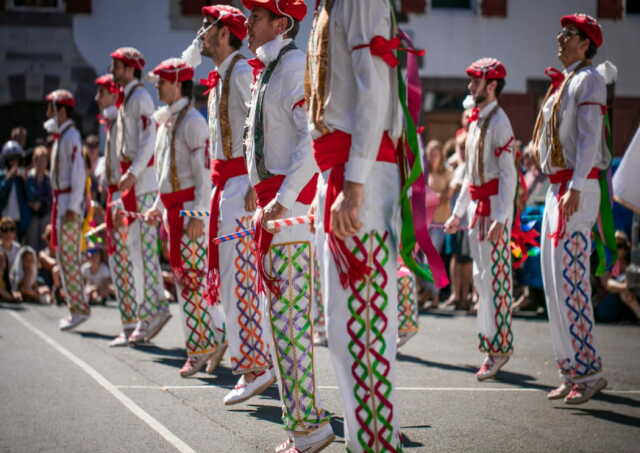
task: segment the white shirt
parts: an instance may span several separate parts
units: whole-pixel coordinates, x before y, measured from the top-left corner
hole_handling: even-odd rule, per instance
[[[86,177],[86,172],[84,159],[82,155],[82,147],[80,134],[74,126],[72,120],[67,120],[59,129],[62,137],[54,143],[51,156],[51,182],[53,190],[62,190],[70,188],[72,192],[68,193],[60,194],[58,198],[58,208],[57,213],[59,217],[63,216],[68,209],[79,215],[83,215],[83,206]],[[69,128],[64,132],[67,127]]]
[[[207,153],[208,131],[206,122],[203,116],[191,106],[188,107],[189,100],[183,97],[169,106],[165,106],[161,109],[168,109],[170,116],[160,123],[156,139],[155,162],[155,167],[160,193],[166,194],[174,192],[171,181],[171,147],[172,137],[175,132],[175,162],[179,184],[179,190],[195,187],[195,198],[190,209],[197,210],[206,210],[210,191],[208,172],[205,166],[205,160]],[[179,114],[186,106],[187,110],[176,130],[173,129]],[[154,206],[158,208],[162,205],[158,196]],[[153,116],[158,119],[158,114]]]
[[[465,174],[462,187],[454,209],[454,216],[463,217],[468,207],[470,200],[469,185],[480,185],[497,178],[499,182],[498,194],[490,196],[491,208],[491,219],[495,220],[509,226],[513,217],[513,210],[517,181],[517,173],[513,148],[514,142],[514,136],[510,121],[503,109],[499,107],[489,120],[490,122],[486,133],[483,153],[484,181],[481,180],[478,174],[479,143],[482,127],[487,117],[497,105],[497,101],[493,101],[482,108],[479,113],[479,119],[470,124],[465,146],[467,158],[465,162]]]
[[[324,122],[331,131],[338,130],[351,134],[351,148],[348,161],[345,168],[345,178],[349,181],[364,183],[378,154],[380,143],[384,132],[388,131],[394,141],[400,136],[402,117],[399,113],[400,106],[397,96],[397,84],[396,69],[388,66],[381,58],[373,56],[369,47],[353,50],[356,46],[369,44],[376,35],[391,39],[391,13],[388,0],[335,0],[331,11],[329,27],[329,68],[326,82],[328,93],[325,104]],[[310,123],[313,139],[323,135]]]
[[[567,167],[573,169],[574,173],[569,185],[570,189],[582,190],[587,179],[587,175],[593,167],[604,169],[608,167],[610,160],[610,156],[607,150],[603,130],[603,116],[599,105],[579,105],[586,102],[606,105],[606,84],[603,78],[593,66],[588,66],[578,71],[570,81],[564,91],[559,110],[560,125],[559,130],[559,137]],[[545,174],[552,174],[560,170],[551,164],[550,144],[546,143],[546,130],[549,125],[552,109],[558,94],[559,90],[550,97],[542,108],[543,120],[542,137],[539,144],[541,167]],[[564,70],[565,77],[581,63],[577,62]]]
[[[155,123],[150,119],[154,111],[154,106],[151,96],[144,87],[137,87],[131,95],[127,103],[122,105],[118,110],[116,147],[123,146],[117,153],[123,153],[126,158],[130,160],[132,164],[128,172],[133,174],[136,178],[135,190],[137,195],[157,191],[157,183],[154,170],[148,164],[154,152],[155,132]],[[124,87],[125,99],[139,82],[135,79]]]
[[[231,132],[232,152],[232,158],[244,157],[243,144],[243,137],[244,129],[251,99],[251,87],[253,78],[251,66],[247,62],[245,58],[235,63],[229,82],[228,112]],[[210,92],[208,105],[209,117],[209,126],[211,137],[211,149],[210,158],[220,160],[226,160],[223,149],[222,137],[220,129],[219,110],[225,78],[232,61],[239,51],[235,51],[228,56],[217,69],[220,79],[216,87]]]
[[[7,204],[2,212],[2,217],[8,217],[14,219],[17,223],[20,219],[20,211],[17,196],[16,184],[13,184],[10,193]]]
[[[110,272],[108,266],[103,263],[100,264],[96,273],[93,273],[91,269],[91,262],[85,262],[81,267],[81,273],[86,282],[96,287],[100,286],[104,282],[110,280],[111,278]]]
[[[303,106],[299,104],[304,98],[305,54],[297,48],[283,55],[273,73],[266,89],[263,104],[264,157],[266,169],[274,175],[285,175],[285,179],[276,196],[276,201],[286,208],[292,207],[300,192],[318,170],[312,152],[307,113]],[[257,50],[260,59],[266,66],[253,91],[249,115],[247,119],[248,131],[246,144],[247,160],[250,181],[254,186],[260,182],[254,152],[254,132],[256,124],[253,123],[260,82],[271,62],[276,60],[281,49],[290,43],[290,39],[276,40],[267,43]]]

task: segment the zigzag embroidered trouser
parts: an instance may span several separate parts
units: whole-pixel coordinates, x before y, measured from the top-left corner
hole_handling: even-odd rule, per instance
[[[583,189],[580,193],[580,203],[578,211],[567,221],[565,234],[556,247],[548,235],[556,231],[558,211],[558,201],[556,197],[559,185],[552,185],[547,193],[542,230],[541,259],[548,314],[555,357],[562,376],[566,381],[584,383],[598,378],[602,370],[602,364],[594,339],[593,330],[595,325],[591,300],[590,269],[591,241],[591,231],[598,215],[600,196],[598,180],[587,180]]]

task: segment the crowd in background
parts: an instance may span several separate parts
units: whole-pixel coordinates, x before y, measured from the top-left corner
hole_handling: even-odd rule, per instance
[[[52,190],[49,175],[50,156],[55,136],[35,140],[35,147],[26,148],[28,136],[25,128],[15,127],[0,154],[0,300],[64,304],[64,298],[54,252],[49,247]],[[442,227],[451,214],[462,185],[465,160],[466,112],[455,135],[447,141],[429,140],[424,147],[424,160],[428,173],[427,183],[430,189],[425,202],[432,214],[430,232],[433,243],[447,264],[451,285],[439,290],[427,281],[418,281],[418,301],[421,309],[453,309],[476,313],[478,300],[472,281],[473,264],[470,254],[468,233],[464,228],[454,235],[445,234]],[[104,231],[93,233],[104,221],[106,188],[100,176],[104,164],[99,139],[95,134],[84,138],[82,153],[88,171],[87,200],[91,213],[86,240],[86,260],[82,268],[86,293],[92,304],[104,304],[115,297],[104,248]],[[614,211],[617,231],[616,236],[619,252],[618,259],[611,272],[600,278],[592,277],[596,318],[601,322],[626,321],[640,321],[639,295],[627,286],[625,270],[630,260],[631,212],[616,204]],[[526,146],[516,141],[514,152],[521,176],[516,201],[524,222],[531,223],[539,232],[547,183]],[[532,252],[524,265],[514,271],[514,311],[528,311],[543,315],[545,308],[539,257]],[[161,229],[159,246],[163,249],[164,280],[168,298],[172,300],[175,289],[168,259],[166,232]]]

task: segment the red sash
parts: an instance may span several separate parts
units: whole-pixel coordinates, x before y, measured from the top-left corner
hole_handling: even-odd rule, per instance
[[[50,247],[52,251],[56,250],[58,244],[57,233],[57,223],[58,199],[59,195],[69,193],[71,192],[71,187],[63,189],[57,190],[53,190],[52,208],[51,215],[52,220],[51,225]]]
[[[107,252],[111,257],[115,252],[115,242],[113,238],[114,225],[113,221],[112,200],[113,194],[118,191],[118,186],[114,184],[115,185],[108,185],[107,190],[107,196],[105,217],[106,229],[106,238]]]
[[[491,214],[491,203],[490,196],[498,194],[499,188],[499,179],[495,178],[482,185],[469,185],[469,191],[471,199],[477,202],[476,209],[470,227],[474,228],[479,220],[480,221],[479,230],[479,239],[480,241],[484,240],[487,229],[487,221]]]
[[[551,184],[560,184],[559,190],[556,196],[558,201],[566,192],[568,187],[568,182],[572,179],[574,171],[573,169],[564,169],[548,176]],[[558,246],[560,240],[564,237],[566,230],[566,220],[563,213],[559,211],[556,231],[548,235],[549,239],[553,239],[554,248]],[[587,179],[598,179],[600,175],[600,169],[593,167],[587,176]]]
[[[220,273],[219,266],[219,252],[218,245],[213,241],[218,235],[218,224],[220,212],[220,199],[227,181],[232,178],[242,175],[247,174],[247,170],[244,157],[240,157],[235,159],[225,160],[217,160],[213,159],[210,161],[211,175],[211,181],[215,187],[213,196],[210,205],[209,230],[208,259],[207,282],[205,292],[205,296],[211,306],[219,302]]]
[[[351,135],[342,131],[337,130],[313,141],[314,155],[315,159],[321,171],[331,170],[329,175],[324,212],[324,226],[325,232],[328,236],[328,245],[335,261],[342,286],[346,288],[350,282],[354,284],[370,273],[371,269],[362,261],[358,260],[345,243],[331,232],[331,208],[337,197],[343,189],[344,183],[345,164],[348,160],[351,147]],[[382,138],[376,160],[380,162],[397,163],[396,148],[386,131]]]
[[[264,261],[269,251],[273,237],[273,234],[269,232],[262,227],[262,212],[257,216],[256,226],[256,230],[254,238],[256,246],[256,255],[258,271],[258,291],[262,293],[268,288],[272,294],[279,298],[281,293],[278,284],[278,280],[266,272]],[[262,209],[275,197],[285,178],[285,175],[276,175],[259,183],[254,187],[257,194],[257,203]],[[317,184],[317,174],[315,174],[301,191],[296,201],[306,205],[311,204],[315,195]]]
[[[186,279],[181,252],[181,245],[184,229],[184,218],[180,216],[180,212],[184,207],[184,203],[195,200],[195,188],[193,187],[175,192],[160,194],[160,198],[167,212],[169,243],[169,261],[172,268],[179,280],[184,286],[188,286],[189,282],[193,283],[195,279]]]
[[[138,212],[136,193],[134,184],[129,191],[124,191],[121,195],[122,202],[125,210],[131,212]],[[132,163],[130,162],[121,161],[120,164],[121,173],[124,175],[130,168]],[[126,218],[127,226],[135,221],[136,217],[129,214]],[[153,166],[154,162],[154,157],[152,156],[147,166],[148,167]]]

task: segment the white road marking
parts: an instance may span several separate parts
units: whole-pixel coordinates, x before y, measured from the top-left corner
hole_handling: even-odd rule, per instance
[[[396,387],[395,389],[399,391],[422,391],[445,392],[547,392],[543,389],[531,388],[507,388],[485,387]],[[216,387],[213,385],[169,385],[163,386],[141,385],[117,385],[116,387],[120,389],[132,389],[155,390],[209,390]],[[613,394],[640,394],[640,390],[606,390],[602,393]],[[318,389],[329,390],[338,390],[338,386],[317,386]]]
[[[197,453],[192,448],[170,431],[163,425],[128,397],[120,390],[96,370],[87,363],[62,346],[50,337],[31,324],[18,314],[14,312],[9,312],[14,318],[64,356],[84,371],[106,390],[110,393],[135,415],[143,421],[159,434],[172,445],[181,453]]]

